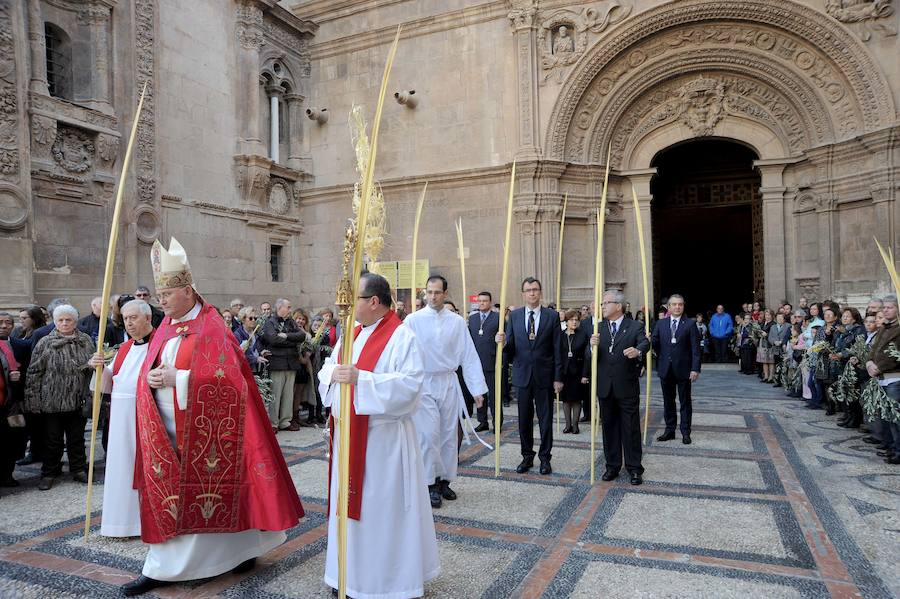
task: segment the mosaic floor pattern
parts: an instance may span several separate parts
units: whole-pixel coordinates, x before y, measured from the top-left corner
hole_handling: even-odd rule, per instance
[[[662,425],[661,401],[653,398],[649,447],[644,452],[645,484],[634,488],[624,475],[610,484],[599,481],[603,460],[598,442],[597,483],[591,487],[589,427],[583,426],[579,435],[555,435],[553,475],[515,474],[519,453],[514,406],[507,409],[501,444],[502,476],[494,478],[494,455],[479,445],[463,447],[459,480],[453,485],[460,498],[434,511],[444,574],[427,585],[427,598],[699,597],[900,597],[900,577],[895,560],[900,551],[900,471],[877,460],[858,432],[842,429],[820,411],[811,411],[755,380],[721,368],[708,368],[694,389],[693,444],[654,441]],[[4,491],[0,504],[0,598],[118,597],[118,586],[137,575],[147,549],[137,540],[111,540],[98,536],[101,487],[95,493],[96,516],[90,540],[83,540],[84,485],[62,480],[49,492],[37,491],[38,466],[16,469],[22,487]],[[306,429],[278,436],[308,516],[289,533],[289,542],[263,557],[254,571],[160,589],[157,597],[328,598],[331,592],[322,582],[325,542],[326,464],[321,430]]]

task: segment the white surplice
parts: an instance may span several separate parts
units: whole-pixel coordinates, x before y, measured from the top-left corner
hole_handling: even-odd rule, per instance
[[[185,581],[216,576],[231,570],[243,562],[263,555],[286,541],[285,531],[272,532],[252,529],[234,533],[209,533],[180,535],[162,543],[151,544],[142,570],[143,575],[157,580],[170,581]],[[175,406],[176,396],[180,409],[186,408],[190,370],[177,370],[175,387],[166,387],[156,390],[155,397],[162,421],[172,444],[176,444]],[[161,351],[160,364],[174,366],[182,336],[176,336],[168,341]],[[172,319],[172,323],[186,322],[195,319],[203,307],[198,302],[190,312],[180,319]]]
[[[347,594],[357,599],[405,599],[424,595],[424,583],[439,575],[440,567],[434,526],[412,414],[417,405],[424,375],[419,348],[414,335],[408,327],[400,325],[392,335],[372,372],[360,371],[354,395],[354,404],[357,414],[369,416],[369,423],[360,520],[348,519]],[[338,469],[334,461],[330,483],[330,510],[324,582],[333,588],[338,587],[337,548],[337,521]],[[330,383],[340,348],[340,341],[319,372],[319,388],[325,407],[330,406],[334,414],[340,413],[340,385]],[[364,345],[378,323],[362,328],[353,345],[353,363],[357,361]],[[334,441],[334,459],[339,458],[340,432],[338,428]]]
[[[409,315],[403,322],[414,331],[422,351],[425,374],[421,403],[414,416],[423,456],[426,479],[431,484],[437,477],[450,482],[456,480],[458,460],[458,437],[457,426],[463,416],[467,417],[466,408],[456,371],[462,365],[463,378],[472,396],[485,395],[488,391],[481,364],[465,320],[457,314],[445,308],[437,312],[430,305]],[[462,426],[469,426],[469,421]]]
[[[106,367],[103,372],[103,391],[111,394],[109,433],[106,456],[101,527],[101,535],[113,537],[140,536],[140,515],[138,491],[133,488],[136,447],[136,389],[139,372],[146,356],[149,343],[132,344],[117,373],[113,376],[111,368]]]

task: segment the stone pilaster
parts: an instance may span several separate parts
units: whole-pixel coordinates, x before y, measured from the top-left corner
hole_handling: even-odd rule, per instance
[[[512,24],[515,41],[517,72],[517,100],[519,115],[519,141],[516,160],[533,159],[539,158],[541,154],[539,124],[538,89],[538,55],[535,18],[538,3],[534,0],[511,0],[508,16]]]
[[[754,161],[754,165],[760,174],[761,182],[763,237],[764,272],[765,286],[765,302],[767,306],[775,306],[788,299],[787,267],[788,261],[786,240],[787,236],[786,227],[789,222],[789,216],[786,212],[785,199],[786,188],[783,179],[784,170],[789,165],[798,162],[797,158],[791,159],[771,159]]]
[[[82,7],[78,14],[78,21],[89,28],[90,34],[93,69],[91,80],[91,97],[84,100],[85,104],[95,109],[111,114],[113,109],[110,100],[110,67],[109,63],[110,53],[110,7],[102,2],[93,2]]]
[[[633,186],[638,199],[639,212],[643,230],[650,303],[654,304],[654,279],[651,206],[653,199],[651,191],[651,182],[658,170],[654,168],[625,171],[619,173],[622,177],[626,178],[629,184],[622,184],[623,209],[626,214],[625,252],[628,257],[625,261],[625,276],[627,281],[631,282],[628,300],[633,306],[643,305],[644,292],[642,285],[642,271],[638,236],[634,216],[633,199],[631,190]]]
[[[239,2],[236,11],[237,61],[241,87],[237,97],[237,121],[243,125],[239,143],[239,154],[265,156],[267,151],[263,143],[259,125],[260,103],[260,89],[261,80],[259,71],[260,59],[260,49],[264,41],[263,22],[263,12],[256,2]]]
[[[32,92],[49,95],[46,67],[46,56],[45,33],[40,0],[28,0],[27,24],[29,41],[31,70],[30,81],[30,88]]]
[[[309,155],[304,155],[303,148],[304,138],[303,134],[304,116],[302,105],[305,98],[300,94],[292,93],[284,96],[287,113],[289,150],[287,158],[287,167],[303,172],[311,172],[311,161]]]

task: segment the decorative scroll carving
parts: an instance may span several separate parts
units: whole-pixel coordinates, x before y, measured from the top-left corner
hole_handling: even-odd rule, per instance
[[[575,63],[584,53],[588,45],[589,33],[599,34],[609,26],[626,18],[631,13],[631,7],[614,0],[605,3],[599,8],[587,7],[579,12],[563,9],[555,11],[542,20],[538,33],[538,45],[541,57],[541,68],[546,72],[542,78],[542,84],[555,77],[556,83],[561,83],[565,68]]]
[[[257,50],[262,46],[264,41],[263,22],[263,13],[255,4],[249,3],[242,3],[237,6],[236,11],[236,26],[238,39],[242,47],[248,50]]]
[[[95,150],[93,136],[74,128],[66,126],[59,126],[51,151],[54,160],[66,171],[74,173],[84,173],[92,168]]]
[[[828,15],[845,24],[858,24],[860,31],[860,37],[865,41],[871,39],[872,31],[877,31],[886,36],[892,36],[897,34],[897,30],[889,24],[877,21],[891,16],[895,12],[890,0],[825,0],[825,10]]]

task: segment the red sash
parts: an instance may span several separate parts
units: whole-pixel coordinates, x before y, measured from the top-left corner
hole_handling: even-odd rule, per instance
[[[360,520],[367,445],[368,424],[369,416],[356,414],[354,402],[355,386],[352,385],[350,395],[350,458],[348,516],[353,519]],[[402,322],[394,311],[389,311],[368,338],[355,365],[357,369],[372,372],[392,335]],[[333,455],[334,420],[332,415],[330,425],[331,434],[329,456],[329,500],[328,505],[330,512],[331,472]],[[354,340],[363,329],[360,324],[354,330]],[[338,363],[342,360],[339,354]]]

